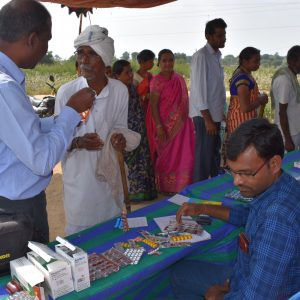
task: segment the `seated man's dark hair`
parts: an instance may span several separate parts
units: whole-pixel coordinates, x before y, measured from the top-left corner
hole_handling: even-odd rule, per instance
[[[261,118],[257,118],[245,122],[240,125],[231,135],[228,140],[226,144],[226,156],[228,160],[235,161],[238,157],[241,154],[250,146],[254,147],[260,157],[266,160],[271,159],[273,156],[278,155],[283,158],[284,154],[284,145],[281,133],[277,126],[277,125],[270,123],[267,119]]]
[[[0,40],[11,43],[18,41],[21,38],[34,32],[39,33],[45,32],[49,26],[49,22],[48,22],[51,17],[49,13],[45,7],[40,3],[34,0],[13,0],[1,8],[0,13]]]
[[[142,50],[137,56],[137,59],[138,63],[145,62],[150,60],[154,60],[155,56],[155,55],[151,50],[145,49],[146,50]]]
[[[206,22],[205,32],[205,36],[207,34],[211,35],[215,33],[215,29],[218,28],[226,29],[227,25],[223,19],[219,18]]]

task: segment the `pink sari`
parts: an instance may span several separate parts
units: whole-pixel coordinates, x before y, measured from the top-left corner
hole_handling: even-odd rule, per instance
[[[184,187],[192,182],[194,159],[194,150],[195,144],[194,127],[192,121],[188,116],[188,94],[186,85],[184,80],[179,74],[173,73],[171,79],[169,80],[159,74],[153,77],[150,86],[150,92],[158,93],[160,96],[158,108],[162,124],[167,134],[167,141],[161,142],[157,137],[155,124],[152,115],[151,105],[149,105],[146,117],[147,132],[151,156],[154,164],[157,187],[160,192],[180,192]]]

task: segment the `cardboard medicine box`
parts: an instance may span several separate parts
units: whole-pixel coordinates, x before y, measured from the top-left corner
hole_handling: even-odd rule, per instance
[[[87,253],[80,248],[76,247],[65,240],[61,238],[56,239],[62,243],[55,246],[55,251],[63,257],[70,263],[72,272],[74,288],[78,292],[87,288],[90,287],[90,280],[88,262],[88,257]]]
[[[28,258],[43,274],[45,279],[44,284],[46,294],[47,293],[54,299],[61,296],[73,291],[74,289],[71,271],[71,267],[69,263],[51,249],[45,245],[40,243],[34,242],[29,242],[28,246],[32,251],[27,253]]]
[[[17,259],[10,261],[10,265],[11,275],[12,278],[16,278],[18,280],[22,287],[28,291],[30,295],[35,296],[38,292],[39,296],[39,299],[45,299],[45,297],[43,293],[43,288],[37,286],[43,282],[44,282],[44,276],[41,271],[39,271],[26,257],[22,257]]]

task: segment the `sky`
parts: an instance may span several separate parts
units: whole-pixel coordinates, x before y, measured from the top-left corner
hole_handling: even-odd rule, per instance
[[[205,45],[206,41],[204,34],[205,25],[207,21],[216,18],[223,18],[227,24],[227,41],[224,49],[222,49],[223,56],[230,54],[237,56],[244,47],[253,46],[261,50],[261,54],[275,54],[286,55],[289,48],[300,43],[299,39],[300,27],[300,0],[254,0],[250,1],[230,0],[179,0],[172,3],[149,9],[134,9],[116,8],[94,9],[92,14],[83,19],[83,30],[87,25],[96,24],[107,28],[110,36],[115,40],[115,55],[118,59],[126,51],[130,53],[140,51],[144,49],[150,49],[157,54],[162,48],[168,48],[175,52],[190,55]],[[44,3],[52,15],[52,33],[53,37],[49,44],[49,50],[63,59],[69,58],[74,53],[73,42],[79,31],[79,20],[73,12],[70,16],[67,8],[61,8],[59,4],[49,3]],[[0,7],[10,1],[0,0]]]

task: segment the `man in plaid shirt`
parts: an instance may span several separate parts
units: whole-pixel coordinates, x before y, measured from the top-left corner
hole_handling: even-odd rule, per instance
[[[281,169],[284,147],[280,131],[275,124],[271,124],[265,119],[254,119],[244,123],[231,135],[226,148],[227,160],[235,185],[239,187],[241,194],[246,197],[254,197],[249,205],[240,205],[231,207],[194,204],[185,203],[177,212],[177,219],[180,223],[182,215],[191,215],[206,214],[226,221],[237,226],[244,226],[245,230],[240,236],[238,255],[234,268],[196,261],[187,261],[179,262],[172,272],[172,282],[176,299],[213,299],[273,299],[286,299],[300,290],[300,185],[296,180]]]

